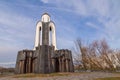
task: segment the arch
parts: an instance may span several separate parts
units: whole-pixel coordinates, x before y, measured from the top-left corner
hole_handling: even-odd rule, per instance
[[[57,49],[56,46],[56,37],[55,26],[53,22],[50,22],[49,25],[49,31],[51,28],[52,34],[52,44],[55,48],[55,51]]]
[[[50,25],[49,30],[49,44],[51,47],[52,43],[52,29]]]
[[[60,66],[59,68],[60,65],[60,63],[57,57],[55,60],[55,72],[59,72],[60,70]]]
[[[36,26],[36,32],[35,41],[35,45],[33,50],[36,50],[36,46],[37,48],[40,43],[42,44],[42,40],[40,40],[42,37],[42,23],[43,22],[39,21]],[[40,31],[41,31],[41,32],[40,33]]]

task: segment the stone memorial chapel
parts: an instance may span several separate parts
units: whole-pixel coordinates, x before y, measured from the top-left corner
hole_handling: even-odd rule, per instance
[[[15,72],[16,74],[33,73],[44,73],[42,74],[46,73],[61,72],[72,72],[74,71],[73,64],[72,54],[70,50],[66,49],[62,49],[58,50],[56,46],[56,34],[55,27],[56,29],[54,22],[50,20],[50,15],[48,13],[44,13],[41,18],[41,21],[38,22],[36,26],[36,31],[35,42],[34,49],[32,50],[22,50],[18,52],[16,63]],[[66,42],[65,44],[67,45]]]

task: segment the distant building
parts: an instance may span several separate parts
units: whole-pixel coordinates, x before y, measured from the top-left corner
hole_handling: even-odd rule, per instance
[[[56,43],[56,39],[55,26],[54,21],[53,23],[50,19],[50,15],[46,13],[45,12],[42,16],[42,17],[41,21],[38,22],[36,28],[35,45],[33,50],[22,50],[18,52],[16,63],[15,73],[19,74],[30,73],[44,73],[61,72],[72,72],[74,71],[73,67],[73,63],[72,54],[70,50],[66,49],[57,50]],[[66,42],[65,44],[67,45]]]

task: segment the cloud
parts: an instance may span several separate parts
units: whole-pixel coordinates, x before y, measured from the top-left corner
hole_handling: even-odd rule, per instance
[[[92,28],[98,30],[96,31],[100,31],[100,33],[105,35],[109,37],[110,37],[109,33],[102,27],[99,27],[101,26],[91,22],[86,22],[86,25]]]
[[[5,3],[4,2],[0,7],[0,46],[1,44],[0,49],[0,62],[4,62],[15,61],[16,57],[18,51],[26,48],[32,49],[34,44],[34,37],[35,33],[34,35],[35,28],[34,28],[36,24],[34,22],[33,18],[32,18],[21,13],[18,13],[16,9],[15,11],[13,8],[14,3],[13,5]]]
[[[73,12],[77,13],[84,15],[87,13],[85,4],[84,3],[82,0],[70,0],[69,2],[64,0],[53,0],[55,1],[49,0],[44,0],[46,1],[42,0],[40,0],[44,3],[45,3],[53,5],[53,7],[57,7],[55,8],[63,10],[66,11],[71,12],[75,13]],[[75,11],[73,11],[73,10],[74,10]]]
[[[3,63],[4,62],[0,63],[0,65],[6,65],[11,64],[15,64],[15,62],[5,62]]]
[[[74,41],[72,40],[68,40],[68,38],[60,37],[59,38],[57,41],[58,45],[57,47],[59,47],[59,49],[70,49],[74,47],[70,45],[74,45]]]
[[[70,0],[69,2],[64,0],[54,0],[54,3],[52,0],[48,0],[47,3],[48,4],[50,4],[54,6],[52,7],[56,7],[56,8],[64,10],[64,11],[74,13],[74,14],[86,17],[95,17],[97,22],[97,23],[95,22],[90,23],[86,21],[87,23],[86,24],[97,30],[99,30],[102,35],[101,37],[109,39],[108,41],[113,43],[110,45],[116,44],[116,47],[118,42],[120,42],[119,34],[120,34],[119,29],[120,31],[120,11],[118,7],[120,7],[120,1],[118,0],[117,1],[111,0],[85,0],[87,1],[81,0]],[[116,40],[119,40],[117,43],[116,43]],[[98,22],[100,24],[97,24]]]
[[[0,67],[10,68],[11,67],[15,67],[15,62],[0,62]]]
[[[100,28],[96,25],[95,24],[90,22],[86,22],[86,25],[98,30],[101,30],[101,28]]]
[[[48,3],[49,0],[40,0],[44,3]]]
[[[70,48],[72,47],[74,43],[74,39],[81,37],[87,39],[95,37],[95,39],[99,38],[99,37],[103,38],[107,38],[107,39],[111,45],[111,46],[114,45],[114,47],[120,47],[118,44],[120,41],[119,35],[120,33],[120,9],[119,11],[120,4],[119,6],[120,2],[119,0],[113,1],[115,0],[71,0],[67,1],[63,0],[43,0],[39,1],[34,1],[36,2],[26,1],[6,2],[2,1],[1,3],[0,10],[0,45],[2,45],[0,48],[0,56],[8,56],[9,54],[16,55],[18,50],[26,48],[32,48],[34,44],[35,29],[36,21],[34,21],[39,19],[34,15],[39,15],[45,11],[48,11],[52,17],[51,17],[54,22],[55,20],[57,35],[58,43],[58,47],[61,48]],[[85,29],[86,26],[92,29]],[[4,58],[0,59],[0,61]],[[42,3],[39,2],[43,1],[42,2]],[[95,33],[94,31],[95,28]]]
[[[87,0],[86,4],[87,2],[87,10],[89,11],[88,14],[92,15],[103,16],[107,16],[109,12],[110,6],[109,0],[90,0],[92,1],[88,0]]]
[[[66,8],[66,11],[70,11],[79,15],[87,16],[91,15],[95,15],[98,16],[96,15],[106,16],[109,12],[110,5],[109,4],[109,0],[85,0],[87,1],[81,0],[70,0],[69,2],[64,0],[53,0],[55,1],[49,0],[44,0],[46,1],[42,0],[42,2],[53,5],[58,8],[62,8],[64,11]]]
[[[1,25],[0,30],[0,39],[3,41],[14,42],[13,45],[16,41],[16,43],[22,40],[22,39],[25,40],[34,40],[32,39],[34,34],[33,34],[29,32],[33,32],[35,30],[34,28],[35,24],[32,18],[25,16],[21,14],[19,14],[13,11],[14,10],[8,11],[7,11],[5,7],[5,11],[4,8],[0,10],[0,18],[1,16],[0,21],[0,27]],[[0,43],[2,43],[1,41]],[[19,42],[18,44],[20,44]]]

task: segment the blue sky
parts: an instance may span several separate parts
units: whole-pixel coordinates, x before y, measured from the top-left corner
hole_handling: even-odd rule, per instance
[[[18,0],[0,0],[0,64],[12,63],[13,64],[15,62],[17,53],[19,50],[26,49],[33,49],[34,43],[36,25],[37,21],[41,20],[41,15],[45,12],[49,13],[51,16],[51,20],[55,22],[56,27],[57,41],[57,47],[58,49],[65,48],[72,49],[74,46],[74,41],[78,38],[80,38],[84,41],[89,43],[90,42],[94,40],[100,40],[105,38],[110,46],[115,49],[117,48],[120,49],[120,44],[119,46],[120,40],[120,4],[120,0],[68,0]]]

